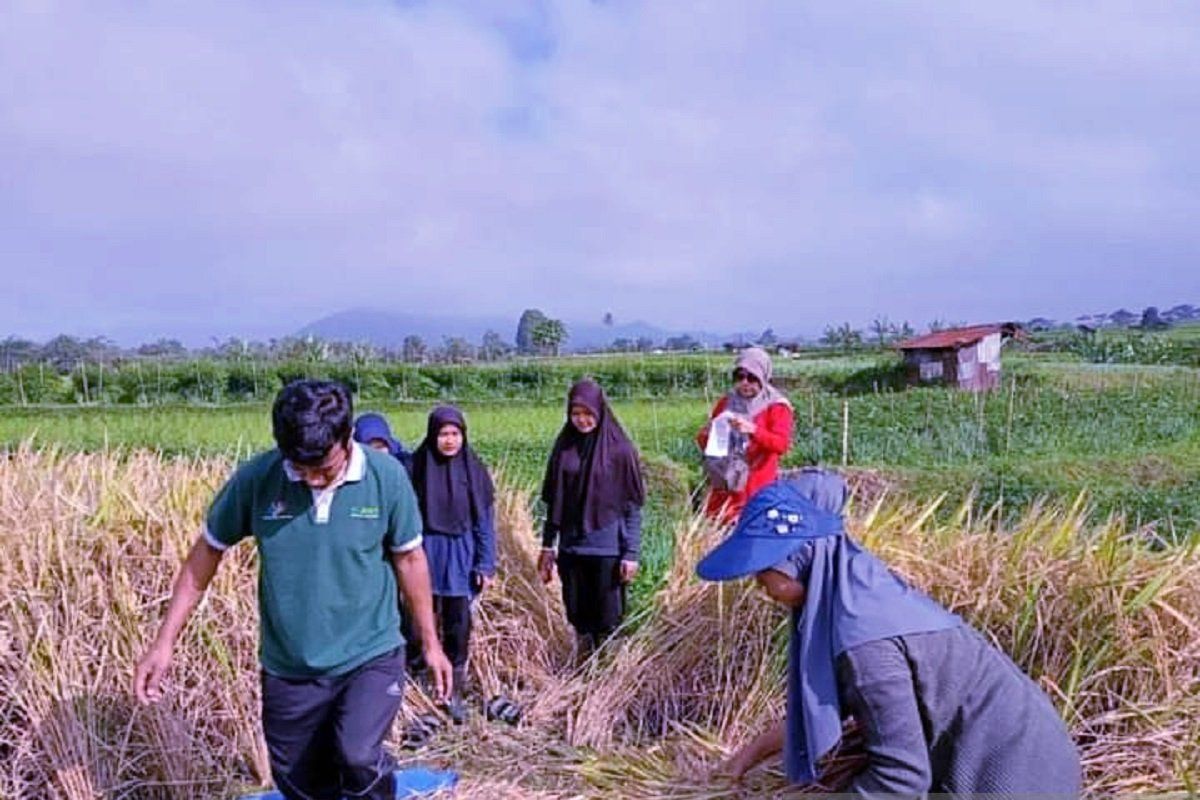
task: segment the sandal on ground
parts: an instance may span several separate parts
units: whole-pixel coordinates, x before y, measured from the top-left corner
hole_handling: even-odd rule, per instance
[[[423,714],[417,716],[405,726],[402,738],[402,746],[406,749],[415,750],[427,745],[437,732],[441,729],[443,724],[441,718],[433,714]]]
[[[487,704],[485,708],[486,716],[489,721],[500,721],[515,726],[520,720],[523,711],[518,704],[503,695],[495,695]]]

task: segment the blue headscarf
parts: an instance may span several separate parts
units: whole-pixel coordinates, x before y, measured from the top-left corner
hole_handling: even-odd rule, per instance
[[[403,463],[407,469],[411,469],[411,455],[401,442],[393,437],[388,423],[382,415],[375,413],[367,413],[358,417],[354,425],[353,437],[355,441],[365,444],[376,438],[387,442],[389,453]]]
[[[791,557],[808,563],[794,565],[794,572],[808,571],[803,608],[793,609],[789,656],[785,761],[789,779],[797,784],[817,779],[816,763],[838,743],[843,725],[836,675],[836,659],[847,650],[865,642],[909,634],[954,628],[964,623],[960,619],[895,576],[884,564],[845,535],[840,513],[845,490],[835,491],[829,480],[840,482],[840,478],[823,472],[793,481],[782,480],[761,489],[747,504],[732,535],[700,562],[696,569],[702,578],[721,580],[753,574]]]

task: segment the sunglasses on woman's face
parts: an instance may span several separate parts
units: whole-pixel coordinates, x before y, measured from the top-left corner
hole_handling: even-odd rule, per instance
[[[733,371],[733,378],[734,382],[749,381],[755,383],[759,382],[755,376],[744,370],[738,370]]]

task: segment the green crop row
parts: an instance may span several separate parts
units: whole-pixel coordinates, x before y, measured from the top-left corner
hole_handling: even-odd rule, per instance
[[[570,383],[585,376],[598,380],[613,398],[700,396],[709,397],[727,390],[732,358],[713,354],[582,357],[559,359],[530,359],[487,364],[434,364],[319,362],[265,362],[204,359],[182,362],[128,361],[116,365],[82,364],[64,374],[41,364],[28,364],[0,374],[0,405],[128,405],[221,404],[269,401],[283,384],[304,376],[342,381],[365,401],[384,402],[452,400],[463,401],[514,400],[544,402],[562,397]],[[778,364],[779,381],[786,387],[813,386],[833,391],[878,389],[896,385],[900,375],[898,358],[877,357],[784,359]]]
[[[944,491],[959,499],[973,492],[982,505],[1001,501],[1017,512],[1042,495],[1066,496],[1087,489],[1102,512],[1125,511],[1139,519],[1170,519],[1200,529],[1200,372],[1164,369],[1141,372],[1081,365],[1059,369],[1032,360],[1011,374],[1001,391],[978,395],[936,388],[840,395],[803,383],[790,391],[795,413],[794,447],[785,460],[787,467],[813,462],[880,469],[897,476],[907,489],[927,497]],[[171,454],[247,453],[271,445],[267,404],[215,406],[9,408],[0,414],[0,446],[12,448],[27,438],[75,449],[148,448]],[[465,402],[471,441],[484,458],[524,486],[536,486],[564,414],[560,402],[527,403],[511,402]],[[693,437],[705,421],[710,399],[686,395],[667,399],[615,400],[616,414],[645,454],[669,460],[693,487],[699,484],[698,454]],[[386,412],[399,436],[412,447],[423,434],[430,402],[386,403],[360,399],[358,407]]]

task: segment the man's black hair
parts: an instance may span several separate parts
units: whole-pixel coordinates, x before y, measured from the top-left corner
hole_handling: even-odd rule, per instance
[[[272,408],[272,420],[274,437],[281,452],[291,462],[303,465],[320,464],[336,444],[349,442],[352,431],[353,408],[350,394],[343,384],[331,381],[303,379],[288,383],[279,393]]]

